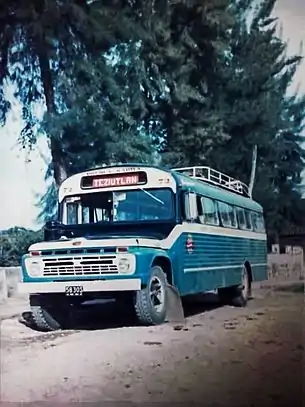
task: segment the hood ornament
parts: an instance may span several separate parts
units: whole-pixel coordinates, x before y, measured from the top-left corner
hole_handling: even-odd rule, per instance
[[[72,245],[75,246],[80,246],[84,241],[84,239],[82,238],[78,239],[77,239],[72,242]]]

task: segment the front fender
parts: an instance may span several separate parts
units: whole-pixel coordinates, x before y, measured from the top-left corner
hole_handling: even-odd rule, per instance
[[[167,251],[160,249],[152,249],[148,248],[146,249],[142,249],[136,252],[136,267],[135,276],[142,279],[141,280],[143,285],[147,285],[149,277],[149,273],[154,261],[157,257],[164,257],[171,261],[170,257],[168,255]]]

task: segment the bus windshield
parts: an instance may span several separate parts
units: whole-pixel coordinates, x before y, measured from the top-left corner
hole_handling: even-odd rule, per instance
[[[65,209],[64,213],[66,213],[64,221],[67,225],[107,222],[134,222],[150,220],[170,220],[174,218],[175,214],[175,209],[173,193],[170,189],[144,189],[140,188],[135,190],[99,192],[70,197],[66,197],[64,201]]]

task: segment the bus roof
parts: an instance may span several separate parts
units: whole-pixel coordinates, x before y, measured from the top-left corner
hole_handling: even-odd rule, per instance
[[[145,171],[149,174],[149,182],[141,187],[146,188],[168,186],[175,190],[177,186],[227,203],[232,204],[257,211],[262,212],[262,206],[251,198],[236,192],[231,191],[226,188],[211,184],[202,180],[194,178],[178,172],[173,169],[168,169],[153,165],[132,163],[118,164],[95,168],[73,175],[65,180],[60,187],[59,194],[59,202],[67,195],[89,192],[97,192],[97,189],[83,190],[80,186],[81,180],[85,177],[104,174],[120,174],[128,172]],[[167,182],[163,178],[167,173],[168,177]],[[127,188],[133,188],[137,185],[125,186]]]
[[[183,188],[186,188],[201,195],[222,201],[226,203],[238,206],[260,212],[264,211],[263,210],[262,206],[251,198],[243,196],[237,193],[232,192],[224,188],[214,185],[212,185],[206,182],[186,176],[182,174],[173,173],[176,179],[179,186]]]

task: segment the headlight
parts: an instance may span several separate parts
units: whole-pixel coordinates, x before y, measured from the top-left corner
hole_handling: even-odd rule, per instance
[[[135,260],[134,256],[121,256],[123,257],[119,257],[118,262],[119,273],[126,274],[130,274],[134,273],[135,265]]]
[[[40,259],[27,258],[25,261],[25,264],[26,270],[28,273],[30,277],[39,277],[43,275],[43,265]]]

